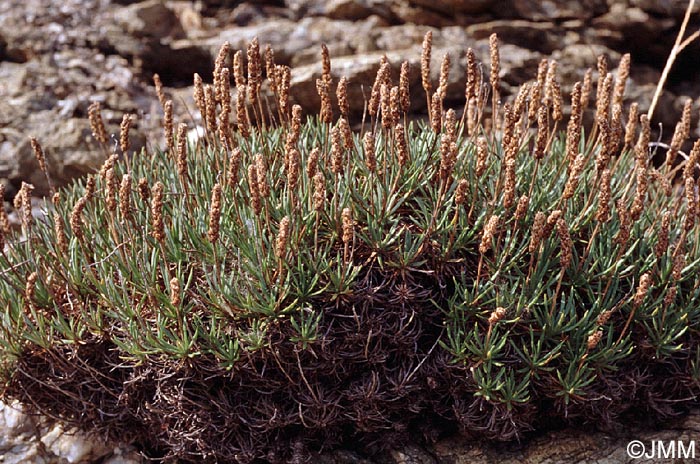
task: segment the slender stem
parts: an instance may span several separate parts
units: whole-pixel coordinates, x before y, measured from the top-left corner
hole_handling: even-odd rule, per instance
[[[696,0],[690,0],[682,23],[674,45],[670,53],[655,91],[648,113],[649,120],[651,120],[655,109],[669,73],[673,65],[678,54],[693,40],[697,37],[700,31],[697,32],[692,35],[685,41],[683,41],[687,25],[689,21],[695,1]]]

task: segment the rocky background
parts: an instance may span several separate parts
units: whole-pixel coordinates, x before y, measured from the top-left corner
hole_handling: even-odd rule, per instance
[[[418,69],[422,37],[429,28],[434,32],[433,69],[436,76],[443,53],[451,54],[452,68],[447,105],[458,108],[463,104],[464,52],[472,46],[488,68],[488,36],[495,31],[501,40],[501,76],[506,99],[521,83],[534,77],[540,58],[550,56],[559,62],[559,75],[565,92],[595,63],[597,55],[606,53],[613,69],[623,53],[632,53],[632,69],[627,95],[644,109],[649,103],[684,14],[687,0],[247,0],[0,0],[0,181],[6,185],[10,199],[23,180],[35,184],[38,196],[47,193],[47,184],[33,157],[28,136],[38,137],[47,154],[52,178],[58,185],[98,167],[106,154],[92,140],[86,111],[91,102],[100,101],[110,133],[117,134],[123,113],[136,114],[131,147],[152,149],[162,144],[159,123],[162,112],[151,83],[154,72],[160,75],[179,115],[193,127],[198,123],[197,115],[190,115],[192,74],[197,71],[208,80],[214,57],[223,41],[229,41],[234,49],[243,49],[254,36],[273,46],[277,63],[293,66],[291,97],[310,112],[319,104],[314,81],[320,74],[320,45],[325,42],[333,58],[333,74],[350,78],[351,109],[358,115],[383,53],[397,67],[407,58],[412,65],[413,110],[418,117],[425,111]],[[124,453],[76,439],[85,452],[79,456],[61,451],[63,430],[45,426],[0,404],[0,462],[84,462],[100,458],[105,462],[130,462]],[[686,96],[700,97],[700,41],[689,45],[676,62],[655,114],[655,123],[661,123],[661,139],[669,138]],[[438,454],[404,459],[399,451],[395,463],[492,462],[487,451],[463,451],[470,457],[437,458]],[[700,26],[700,4],[696,6],[688,31],[695,32]],[[22,450],[40,450],[47,458],[28,457]],[[579,438],[570,443],[574,458],[581,449]],[[513,458],[523,462],[532,450]],[[360,462],[353,458],[332,462]]]

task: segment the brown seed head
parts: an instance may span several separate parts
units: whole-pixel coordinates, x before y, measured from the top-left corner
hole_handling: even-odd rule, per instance
[[[596,214],[596,220],[603,223],[607,222],[610,218],[610,202],[612,194],[611,189],[611,171],[608,169],[604,169],[601,175],[601,187],[598,198],[598,208]]]
[[[268,80],[270,88],[273,93],[277,93],[277,81],[278,83],[277,68],[275,62],[274,56],[274,52],[270,44],[266,44],[265,48],[264,55],[266,70],[266,76]]]
[[[657,242],[655,248],[655,256],[659,259],[668,252],[669,242],[669,232],[671,221],[671,213],[667,211],[663,214],[659,232],[657,235]]]
[[[430,112],[432,130],[437,134],[441,131],[442,121],[442,101],[438,92],[435,92],[432,97],[431,104],[431,114]]]
[[[298,150],[292,148],[287,154],[289,164],[287,174],[287,179],[289,190],[292,191],[296,190],[298,183],[300,171],[300,165],[301,159]]]
[[[430,77],[430,70],[432,47],[432,31],[427,31],[424,37],[422,48],[421,65],[421,72],[422,84],[425,91],[429,95],[432,91],[432,83]]]
[[[230,69],[226,67],[221,70],[220,75],[220,81],[219,90],[221,101],[221,114],[225,116],[220,119],[225,120],[226,125],[225,126],[227,129],[228,125],[228,117],[231,113],[231,104],[230,81]]]
[[[477,177],[481,177],[487,169],[488,149],[487,139],[483,136],[477,137],[477,159],[476,164],[475,173]]]
[[[217,56],[215,60],[215,65],[213,75],[213,81],[215,89],[215,93],[216,101],[220,103],[223,101],[223,94],[221,93],[222,77],[222,70],[226,67],[228,58],[230,51],[230,44],[227,40],[220,48]]]
[[[390,71],[390,67],[387,56],[385,55],[381,58],[381,62],[373,85],[368,104],[368,111],[371,116],[375,117],[380,109],[381,97],[381,89],[382,85],[391,85]]]
[[[494,325],[498,322],[505,318],[507,311],[504,307],[498,307],[493,311],[492,311],[488,319],[488,322],[490,326]]]
[[[141,178],[138,183],[138,187],[139,195],[141,199],[144,203],[148,202],[150,198],[150,188],[146,179],[147,178]]]
[[[563,200],[567,200],[573,197],[577,187],[578,187],[580,174],[582,173],[586,158],[586,157],[583,153],[579,153],[576,157],[572,167],[569,173],[569,177],[563,194]]]
[[[516,190],[516,159],[512,157],[508,157],[505,161],[505,172],[504,189],[503,204],[504,208],[509,209],[513,206],[515,200]]]
[[[318,163],[320,156],[320,150],[318,147],[314,147],[311,151],[307,160],[306,170],[308,179],[313,179],[317,172],[318,167]]]
[[[695,141],[687,160],[685,162],[683,173],[684,180],[689,178],[694,179],[694,175],[697,164],[700,162],[700,139]]]
[[[487,253],[492,247],[492,242],[500,224],[500,215],[492,215],[488,221],[484,228],[479,250],[481,254]]]
[[[254,37],[248,46],[247,52],[248,62],[248,86],[249,98],[251,102],[257,102],[262,82],[262,66],[258,38]]]
[[[322,43],[321,47],[322,51],[321,53],[322,61],[322,79],[327,83],[329,87],[332,85],[331,62],[329,51],[326,45]]]
[[[132,115],[128,114],[125,114],[120,125],[120,146],[122,153],[126,154],[130,146],[129,135],[130,128],[132,123]]]
[[[174,277],[170,280],[170,299],[172,307],[179,307],[181,303],[181,293],[180,284],[178,278]]]
[[[598,96],[596,103],[596,119],[603,119],[607,121],[609,119],[610,109],[611,90],[613,82],[613,78],[612,74],[607,74],[602,84],[602,87],[599,87]]]
[[[289,91],[291,83],[291,69],[287,66],[278,66],[278,75],[280,76],[279,91],[279,105],[280,111],[283,116],[287,116],[289,109]]]
[[[233,64],[234,80],[236,88],[239,89],[242,87],[246,86],[246,82],[244,70],[243,59],[243,52],[239,49],[234,55]]]
[[[113,168],[109,168],[106,173],[106,205],[109,212],[114,214],[116,212],[117,204],[117,181],[114,172]]]
[[[547,218],[544,213],[538,211],[535,216],[532,227],[531,232],[531,239],[529,243],[528,249],[531,254],[538,250],[540,244],[544,235],[545,227]]]
[[[638,165],[647,165],[649,157],[649,147],[651,135],[649,120],[647,114],[642,114],[640,118],[641,130],[635,149],[635,159]]]
[[[338,102],[339,109],[341,113],[345,118],[349,117],[350,108],[347,93],[347,88],[348,82],[346,77],[342,77],[339,82],[336,90],[336,94]]]
[[[340,117],[338,121],[338,127],[342,136],[345,149],[349,150],[353,149],[354,145],[353,136],[352,131],[348,122],[344,117]]]
[[[206,85],[204,89],[205,91],[206,119],[206,123],[207,129],[212,135],[216,134],[217,130],[216,107],[216,103],[215,96],[214,87],[210,85]]]
[[[557,224],[562,215],[562,210],[553,210],[549,215],[544,226],[543,233],[543,238],[549,237],[551,234],[554,228]]]
[[[533,156],[536,160],[540,160],[544,157],[549,135],[549,127],[547,117],[547,108],[541,105],[537,113],[537,120],[538,128]]]
[[[393,118],[393,114],[391,110],[391,94],[390,96],[391,88],[386,84],[382,84],[380,88],[381,115],[382,121],[382,126],[387,130],[393,127],[394,122]]]
[[[370,172],[375,172],[376,170],[375,142],[375,138],[372,132],[369,131],[365,133],[363,139],[363,143],[365,159],[365,162]]]
[[[587,349],[588,351],[592,351],[599,343],[602,338],[603,332],[599,330],[596,330],[595,332],[588,337],[587,344]]]
[[[687,99],[684,104],[681,120],[680,121],[682,129],[682,133],[681,133],[683,140],[687,139],[690,135],[691,123],[691,116],[692,106],[693,102],[692,99]]]
[[[636,221],[639,219],[644,209],[644,203],[648,189],[649,179],[648,169],[643,166],[636,169],[637,178],[637,182],[635,191],[635,195],[630,213],[631,220]]]
[[[322,79],[317,79],[316,84],[317,91],[320,97],[321,101],[320,115],[320,120],[324,123],[328,124],[332,123],[333,116],[330,95],[330,88],[327,82]]]
[[[694,178],[690,177],[685,179],[685,190],[686,204],[687,206],[685,214],[685,218],[684,229],[688,232],[694,227],[695,223],[695,212],[697,205],[695,186]]]
[[[628,119],[625,129],[625,134],[624,143],[625,147],[629,148],[633,146],[636,133],[637,126],[637,122],[639,117],[638,113],[639,109],[638,103],[636,102],[631,104],[629,112]]]
[[[569,163],[573,162],[579,150],[582,119],[582,113],[580,105],[581,89],[581,85],[578,81],[573,88],[571,98],[571,117],[567,126],[566,147],[567,158]]]
[[[559,218],[557,222],[557,230],[560,241],[560,264],[562,269],[566,269],[568,268],[572,258],[573,243],[571,239],[568,226],[566,222],[563,218]]]
[[[620,227],[618,233],[614,239],[616,243],[620,245],[621,248],[624,248],[629,240],[631,223],[631,218],[629,213],[622,199],[617,199],[616,205],[620,223]]]
[[[647,272],[642,275],[635,295],[633,301],[633,306],[636,308],[640,306],[648,294],[651,285],[652,279],[651,273]]]
[[[468,48],[466,56],[467,62],[466,72],[467,76],[465,90],[465,101],[469,102],[472,98],[476,98],[478,94],[478,80],[477,76],[479,71],[475,54],[473,48]]]
[[[127,218],[131,213],[131,205],[130,201],[131,189],[131,176],[128,174],[123,174],[121,182],[119,192],[119,205],[122,217]]]
[[[193,97],[196,105],[203,119],[207,118],[206,117],[206,103],[204,89],[204,85],[201,76],[195,72],[194,77],[194,86]],[[165,114],[166,114],[165,118],[167,121],[167,108],[164,102],[163,106]],[[170,111],[172,116],[172,110]],[[167,138],[167,132],[166,134],[166,140]]]
[[[164,185],[159,181],[154,184],[152,191],[151,210],[151,220],[152,230],[151,234],[160,244],[164,243],[165,237],[165,232],[163,214],[163,199]]]
[[[4,204],[5,200],[5,184],[0,181],[0,233],[7,235],[10,231],[10,227],[9,220]]]
[[[165,134],[165,145],[169,153],[172,155],[173,151],[175,148],[175,143],[173,131],[173,101],[168,99],[163,106],[163,130]]]
[[[614,311],[610,310],[605,310],[600,314],[596,320],[596,324],[599,326],[603,326],[604,325],[608,322]]]
[[[60,253],[64,258],[68,258],[68,240],[64,229],[64,225],[62,217],[59,213],[54,213],[54,230],[56,237],[57,248]],[[2,235],[2,231],[0,231],[0,235]],[[0,248],[2,245],[0,242]]]
[[[541,102],[541,97],[543,86],[544,84],[537,81],[529,88],[529,96],[528,119],[530,122],[534,122],[538,117],[540,111],[542,107]]]
[[[581,98],[581,108],[584,112],[588,107],[590,101],[590,97],[592,89],[592,75],[593,71],[589,68],[585,73],[582,87]]]
[[[44,173],[48,173],[46,162],[46,160],[43,149],[35,137],[30,137],[30,141],[33,151],[35,157],[38,163],[40,168]]]
[[[398,86],[393,86],[390,91],[390,104],[391,118],[394,125],[400,120],[401,111],[400,92]]]
[[[163,85],[159,75],[157,73],[153,75],[153,78],[156,94],[161,105],[162,108],[165,104],[166,98],[163,88]]]
[[[603,87],[604,81],[608,74],[608,66],[607,57],[602,54],[598,56],[597,63],[598,76],[597,87],[598,96],[597,94],[597,100],[600,100],[600,93]]]
[[[628,53],[622,56],[619,66],[618,71],[617,79],[616,79],[613,91],[613,104],[617,104],[622,106],[623,102],[623,98],[627,80],[629,76],[630,70],[630,54]]]
[[[276,240],[275,254],[278,260],[283,260],[286,255],[287,245],[289,238],[290,219],[289,216],[285,216],[280,222],[278,234]]]
[[[291,127],[287,134],[285,148],[285,153],[288,153],[292,149],[296,147],[301,133],[301,126],[302,108],[298,105],[294,105],[292,108],[292,116]],[[285,169],[287,169],[287,160],[285,157]]]
[[[456,160],[457,154],[457,146],[448,133],[442,133],[440,140],[440,156],[441,160],[440,165],[440,176],[443,181],[447,181],[452,174]]]
[[[222,186],[218,183],[216,183],[213,188],[209,213],[209,224],[207,236],[210,243],[215,243],[218,241],[220,229],[220,220],[222,207],[221,202]]]
[[[242,157],[242,152],[239,147],[233,149],[230,157],[227,174],[227,184],[230,188],[234,188],[237,186],[239,179],[239,173]]]
[[[348,244],[352,243],[354,235],[354,221],[353,221],[351,209],[346,207],[342,212],[342,239],[343,243]]]
[[[31,225],[33,221],[31,202],[31,194],[34,189],[34,185],[22,182],[21,187],[14,200],[14,208],[20,212],[21,221],[23,228],[28,229]]]
[[[314,209],[317,211],[322,211],[326,198],[325,179],[322,172],[318,171],[313,177],[314,185],[314,191],[313,195]]]
[[[686,255],[681,248],[683,243],[679,243],[676,247],[677,248],[674,253],[674,257],[672,271],[672,277],[675,281],[679,281],[682,277],[682,272],[685,266],[686,260]]]
[[[492,90],[492,97],[495,102],[499,102],[500,92],[500,80],[499,76],[500,70],[500,59],[498,38],[496,33],[492,33],[489,39],[491,69],[490,74],[490,82]]]
[[[394,132],[398,163],[401,167],[405,166],[409,158],[408,149],[406,139],[404,126],[402,124],[398,124],[395,128],[395,134]]]
[[[448,86],[451,61],[449,54],[445,53],[441,64],[441,68],[439,80],[439,84],[438,91],[442,100],[446,99],[447,93],[447,86]]]
[[[104,181],[106,178],[106,174],[107,170],[113,168],[116,162],[119,158],[120,157],[116,154],[111,154],[105,161],[101,167],[99,172],[98,174],[100,178]]]
[[[260,214],[262,208],[260,194],[258,187],[258,176],[255,164],[248,165],[248,181],[251,197],[251,205],[255,214]]]
[[[265,198],[269,197],[270,193],[270,186],[267,180],[267,166],[265,162],[264,158],[262,154],[257,154],[255,157],[255,165],[257,177],[257,181],[258,191],[261,197]]]
[[[515,222],[519,222],[523,220],[528,210],[529,204],[529,197],[526,195],[522,195],[519,199],[517,205],[515,215]]]
[[[469,185],[468,181],[465,179],[460,179],[457,186],[455,190],[455,204],[459,206],[466,204],[466,198]]]
[[[36,283],[38,279],[38,275],[37,272],[31,272],[27,278],[25,288],[25,309],[29,308],[33,305],[35,294],[36,287]]]
[[[668,290],[664,298],[663,303],[663,307],[668,308],[673,304],[674,304],[676,299],[677,293],[677,287],[676,285],[672,285]]]
[[[102,117],[101,112],[101,106],[99,102],[93,102],[88,108],[88,114],[92,132],[93,137],[100,143],[104,144],[107,143],[108,138],[107,134]]]
[[[515,119],[517,121],[524,117],[525,119],[528,115],[523,115],[527,101],[529,95],[530,83],[524,83],[519,89],[517,96],[513,105],[513,116]]]
[[[183,184],[187,184],[189,178],[188,174],[187,151],[187,125],[183,123],[178,124],[177,137],[177,170]]]
[[[410,82],[409,78],[410,70],[410,65],[408,61],[404,61],[401,67],[399,83],[399,94],[400,108],[401,112],[407,112],[410,108]]]
[[[344,158],[343,160],[344,151],[341,145],[341,132],[339,127],[335,126],[331,131],[331,168],[333,173],[337,176],[343,174],[344,170]]]
[[[71,213],[69,222],[73,235],[81,241],[83,240],[84,236],[82,228],[83,223],[82,218],[82,213],[84,209],[87,204],[87,200],[83,195],[76,203]]]

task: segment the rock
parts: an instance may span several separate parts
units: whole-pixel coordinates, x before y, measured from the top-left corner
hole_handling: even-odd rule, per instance
[[[563,48],[566,36],[560,26],[552,22],[544,21],[540,22],[521,20],[498,20],[479,23],[469,26],[465,29],[467,34],[477,39],[486,39],[493,33],[497,34],[500,42],[510,43],[548,55],[555,51]]]
[[[645,11],[658,15],[667,16],[671,16],[679,19],[683,17],[688,5],[688,0],[666,0],[662,1],[652,0],[629,0],[632,6],[638,7]],[[692,11],[696,14],[700,11],[700,4],[696,3],[695,4]]]
[[[174,12],[165,5],[162,0],[148,0],[127,6],[119,10],[115,15],[115,21],[127,34],[140,38],[149,38],[162,39],[166,37],[182,37],[184,32],[177,17]]]
[[[334,19],[341,19],[354,21],[367,18],[372,15],[378,15],[387,18],[391,17],[390,9],[383,2],[375,0],[329,0],[325,7],[327,17]]]
[[[30,463],[35,464],[88,464],[98,462],[114,464],[139,464],[143,461],[135,452],[133,448],[122,446],[107,445],[100,440],[89,437],[85,434],[74,430],[66,431],[62,425],[47,425],[46,421],[38,417],[25,414],[21,406],[17,404],[9,405],[0,401],[0,461],[4,464],[12,463],[17,464]]]
[[[432,10],[447,14],[465,13],[470,14],[477,14],[486,12],[496,3],[492,0],[409,0],[409,3],[423,7]]]
[[[606,11],[607,7],[605,0],[585,0],[573,2],[566,0],[512,0],[508,13],[508,15],[533,21],[546,21],[570,19],[580,19],[587,20]]]
[[[41,441],[47,450],[54,455],[62,458],[70,464],[74,464],[89,461],[93,461],[109,453],[110,449],[104,445],[99,445],[97,440],[90,440],[82,434],[75,433],[77,431],[66,432],[61,425],[56,425],[41,437]]]

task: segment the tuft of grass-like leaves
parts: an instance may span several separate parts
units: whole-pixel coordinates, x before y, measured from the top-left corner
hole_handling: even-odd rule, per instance
[[[323,73],[318,79],[321,113],[305,118],[288,100],[290,68],[275,65],[271,49],[261,54],[256,38],[247,49],[247,77],[242,55],[222,46],[211,87],[195,75],[195,99],[207,130],[204,138],[188,140],[186,123],[174,124],[171,103],[162,96],[167,149],[129,154],[129,116],[122,125],[121,152],[108,158],[101,171],[56,193],[43,221],[32,220],[27,185],[15,201],[23,219],[21,236],[0,221],[3,250],[0,256],[0,375],[3,397],[21,400],[38,411],[121,440],[129,440],[157,455],[189,461],[290,462],[319,447],[355,442],[372,452],[419,432],[429,438],[454,429],[498,440],[509,440],[550,422],[576,419],[611,424],[638,407],[663,416],[676,413],[700,393],[699,204],[694,169],[700,155],[697,141],[687,160],[676,163],[676,155],[689,133],[689,104],[663,164],[654,166],[648,119],[634,104],[626,118],[622,98],[630,60],[626,57],[615,77],[599,59],[594,126],[581,125],[592,91],[591,79],[574,85],[569,106],[563,101],[554,61],[542,63],[536,80],[525,85],[512,102],[502,104],[488,94],[498,95],[498,40],[492,36],[492,71],[487,85],[472,51],[468,51],[464,114],[443,109],[449,57],[434,93],[429,78],[431,37],[425,36],[422,74],[431,116],[427,123],[409,121],[408,63],[394,87],[389,62],[382,61],[361,128],[351,130],[345,78],[337,86],[340,117],[334,117],[330,94],[336,86],[327,50],[323,49]],[[98,106],[90,111],[97,140],[104,133]],[[572,113],[564,130],[563,107]],[[237,88],[232,102],[230,75]]]

